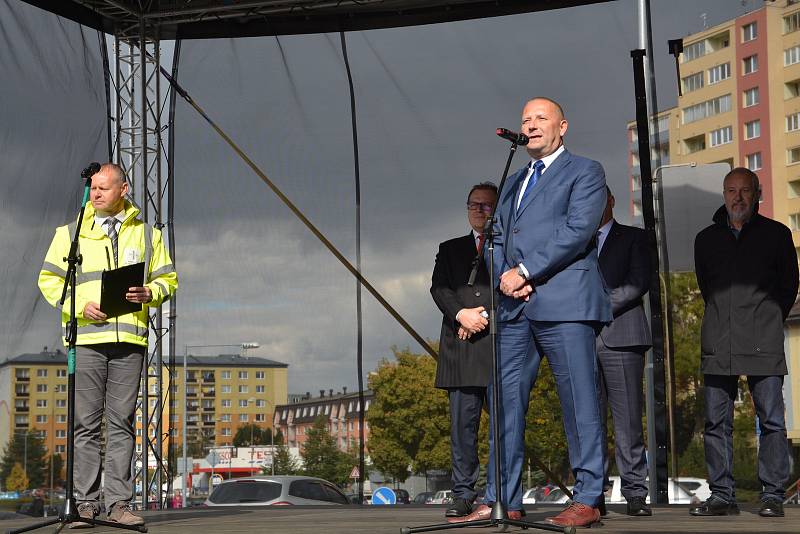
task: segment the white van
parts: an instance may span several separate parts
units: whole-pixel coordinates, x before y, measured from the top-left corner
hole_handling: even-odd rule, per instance
[[[689,493],[675,480],[670,477],[668,487],[668,496],[670,504],[696,504],[701,500],[696,496]],[[619,476],[613,476],[609,478],[612,484],[611,489],[605,492],[605,500],[606,504],[624,504],[627,502],[621,492],[621,481]],[[648,494],[647,501],[648,503],[652,500]],[[689,479],[678,479],[682,482]]]

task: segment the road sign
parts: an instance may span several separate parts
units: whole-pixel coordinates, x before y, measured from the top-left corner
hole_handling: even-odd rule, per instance
[[[350,474],[350,478],[357,479],[361,478],[360,477],[359,469],[358,466],[354,466]]]
[[[220,459],[220,455],[215,451],[211,450],[205,458],[206,462],[213,467],[215,467],[218,463]]]
[[[210,478],[211,487],[214,488],[223,482],[223,478],[221,475],[215,474]]]
[[[391,489],[387,487],[381,487],[374,491],[373,490],[372,499],[372,505],[391,505],[396,504],[396,496],[395,492]]]

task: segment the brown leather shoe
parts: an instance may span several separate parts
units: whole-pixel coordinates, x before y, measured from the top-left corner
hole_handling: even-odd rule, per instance
[[[145,525],[145,520],[141,517],[132,513],[129,503],[122,501],[114,504],[108,514],[108,520],[125,525],[135,526]]]
[[[453,517],[447,518],[447,523],[458,523],[491,519],[490,518],[492,513],[492,508],[487,505],[483,504],[476,508],[473,512],[468,515],[460,517]]]
[[[554,517],[545,518],[546,522],[559,526],[588,527],[595,523],[599,522],[600,518],[600,514],[598,509],[574,501],[558,515]]]
[[[508,519],[518,521],[523,520],[521,519],[525,516],[524,511],[516,510],[512,510],[507,512]]]

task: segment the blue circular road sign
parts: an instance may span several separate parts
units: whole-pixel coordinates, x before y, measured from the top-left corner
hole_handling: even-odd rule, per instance
[[[387,487],[381,487],[374,491],[373,490],[372,499],[372,505],[391,505],[396,504],[396,496],[395,492],[391,489]]]

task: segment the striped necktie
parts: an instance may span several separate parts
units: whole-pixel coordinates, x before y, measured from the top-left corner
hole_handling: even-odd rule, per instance
[[[110,217],[105,220],[103,224],[108,226],[107,234],[110,239],[112,243],[112,247],[114,262],[114,266],[116,267],[118,263],[118,234],[116,229],[116,225],[117,219],[114,217]]]

